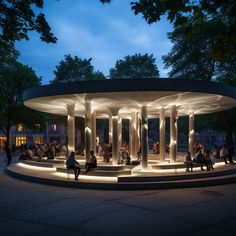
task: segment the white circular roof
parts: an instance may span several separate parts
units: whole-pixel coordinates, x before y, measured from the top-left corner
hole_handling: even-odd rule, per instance
[[[84,105],[85,101],[91,101],[92,109],[97,111],[97,117],[108,117],[109,113],[109,109],[114,108],[119,109],[119,113],[124,117],[129,118],[131,111],[136,111],[140,112],[142,105],[147,105],[148,113],[149,117],[157,117],[161,108],[165,107],[167,117],[171,106],[176,105],[178,110],[178,116],[184,116],[192,112],[196,114],[203,114],[215,112],[228,109],[236,106],[236,87],[214,82],[194,80],[164,79],[123,79],[121,80],[113,80],[87,81],[64,84],[49,85],[32,88],[24,92],[24,104],[33,109],[40,111],[54,114],[67,115],[67,105],[71,104],[75,104],[75,116],[84,116]]]

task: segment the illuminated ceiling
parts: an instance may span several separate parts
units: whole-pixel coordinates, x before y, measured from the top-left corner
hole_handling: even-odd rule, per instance
[[[136,111],[140,112],[142,105],[147,105],[149,118],[158,116],[161,107],[166,108],[166,115],[169,115],[169,109],[172,105],[176,105],[178,110],[178,116],[184,116],[192,112],[196,114],[205,114],[228,109],[236,106],[236,91],[235,87],[207,81],[197,81],[185,80],[157,79],[153,80],[147,79],[136,79],[131,80],[125,80],[103,81],[90,81],[66,84],[44,86],[27,90],[24,94],[24,104],[29,107],[36,110],[48,113],[64,115],[67,115],[67,110],[66,108],[68,104],[75,104],[75,116],[84,116],[84,105],[85,101],[91,101],[92,109],[97,111],[97,117],[102,118],[109,117],[109,108],[117,108],[124,118],[129,118],[131,111]],[[77,89],[79,93],[75,93]]]

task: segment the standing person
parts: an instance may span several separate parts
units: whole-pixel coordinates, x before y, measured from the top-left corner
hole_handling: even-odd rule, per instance
[[[66,167],[69,169],[74,169],[75,179],[76,180],[78,180],[78,175],[79,177],[81,167],[80,166],[79,161],[78,163],[75,159],[75,153],[73,150],[70,155],[68,157],[66,161]]]
[[[7,165],[10,165],[12,160],[12,151],[8,143],[6,141],[5,144],[5,150],[7,158]]]
[[[88,161],[85,165],[86,170],[85,173],[86,175],[88,171],[92,168],[96,168],[97,166],[97,160],[95,154],[94,156],[94,151],[91,150],[90,152],[90,156],[89,163]]]
[[[232,158],[234,153],[234,148],[232,145],[228,147],[228,159],[231,165],[232,163],[233,165],[236,163],[234,163]]]
[[[228,157],[228,148],[227,150],[226,145],[225,145],[221,148],[220,153],[220,158],[223,158],[225,162],[225,164],[229,164],[228,163],[226,158]]]

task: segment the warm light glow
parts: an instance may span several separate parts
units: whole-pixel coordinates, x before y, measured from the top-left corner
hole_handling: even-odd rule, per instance
[[[164,121],[162,119],[160,122],[160,129],[162,129],[164,125]]]
[[[85,182],[102,183],[117,183],[118,181],[117,177],[109,177],[97,176],[83,175],[79,175],[79,180]],[[67,178],[67,173],[64,173],[56,172],[52,174],[54,175],[53,176],[59,177],[64,179],[62,180],[66,180]],[[70,180],[73,180],[74,178],[74,174],[70,174],[72,173],[68,174],[70,175]]]
[[[74,146],[72,146],[68,144],[68,151],[70,152],[74,151]]]
[[[24,135],[24,137],[16,137],[16,147],[18,147],[22,145],[26,144],[27,139]]]
[[[33,140],[34,143],[37,144],[43,144],[43,138],[41,137],[34,137]]]
[[[189,115],[190,118],[193,118],[194,117],[194,113],[192,111]]]
[[[74,117],[70,115],[68,115],[68,122],[75,120],[74,119]],[[57,128],[53,129],[56,130],[56,129]],[[56,126],[56,125],[55,124],[55,126]]]
[[[148,125],[146,123],[145,125],[144,123],[143,128],[147,130],[148,129]]]
[[[176,143],[176,140],[171,140],[170,145],[170,146],[175,145],[176,145],[177,141]]]
[[[91,129],[88,127],[86,127],[85,130],[85,132],[87,132],[91,134]]]
[[[49,167],[32,166],[32,165],[24,163],[17,163],[16,165],[20,167],[21,167],[32,170],[45,171],[56,171],[56,169],[54,166],[53,168]]]
[[[112,116],[112,119],[118,119],[118,116]]]
[[[19,123],[17,126],[17,131],[19,132],[23,132],[24,127],[23,124],[24,123]]]

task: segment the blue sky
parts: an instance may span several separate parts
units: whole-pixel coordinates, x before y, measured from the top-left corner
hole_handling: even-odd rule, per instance
[[[147,24],[141,15],[135,15],[131,10],[130,1],[124,0],[114,0],[109,4],[102,5],[98,0],[44,0],[45,4],[42,11],[45,15],[52,29],[52,31],[58,39],[57,44],[48,44],[41,41],[39,36],[36,32],[30,33],[30,40],[17,42],[16,47],[21,53],[19,60],[23,63],[29,65],[35,70],[37,75],[43,77],[42,84],[48,84],[54,77],[53,72],[60,61],[64,59],[64,55],[69,54],[85,59],[92,58],[92,64],[95,70],[103,72],[105,76],[109,75],[109,69],[115,66],[116,61],[130,55],[137,53],[145,54],[146,53],[154,55],[161,77],[167,77],[167,72],[164,68],[161,57],[169,52],[171,48],[171,44],[167,37],[166,33],[172,31],[172,26],[164,19],[157,23],[150,25]]]

